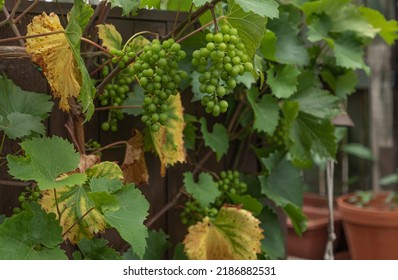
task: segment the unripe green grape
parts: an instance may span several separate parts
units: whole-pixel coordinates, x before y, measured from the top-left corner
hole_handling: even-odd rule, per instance
[[[102,122],[101,129],[104,131],[108,131],[110,128],[110,124],[108,122],[104,122],[103,124]]]

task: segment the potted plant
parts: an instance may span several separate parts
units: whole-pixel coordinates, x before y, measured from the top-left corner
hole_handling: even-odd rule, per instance
[[[361,192],[351,193],[340,196],[337,200],[337,204],[340,212],[352,259],[398,259],[398,217],[397,198],[397,194],[393,192],[373,192],[363,191]]]

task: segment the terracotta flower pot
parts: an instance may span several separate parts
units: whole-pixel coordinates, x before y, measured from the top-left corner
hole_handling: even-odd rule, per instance
[[[337,204],[340,212],[352,259],[398,259],[398,209],[391,210],[385,202],[388,193],[378,193],[366,207],[359,207],[349,202],[349,198],[356,194],[348,194],[341,196],[337,199]]]
[[[324,254],[328,237],[328,215],[327,202],[326,198],[320,196],[315,194],[306,193],[304,194],[303,207],[303,211],[306,215],[308,219],[307,226],[307,230],[301,237],[296,234],[290,221],[288,220],[287,225],[288,229],[287,248],[288,255],[307,259],[319,260],[324,258]],[[342,234],[342,226],[338,210],[335,214],[334,220],[336,237],[335,245],[337,244]]]

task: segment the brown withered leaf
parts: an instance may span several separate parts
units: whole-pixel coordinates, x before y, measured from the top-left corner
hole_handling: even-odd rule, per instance
[[[135,135],[127,141],[126,150],[124,161],[121,167],[124,177],[125,185],[132,182],[136,184],[136,185],[147,184],[149,177],[145,159],[144,150],[144,142],[142,133],[135,129]]]
[[[98,155],[87,155],[83,154],[81,155],[80,156],[80,164],[79,162],[78,168],[81,173],[84,173],[86,170],[87,169],[93,166],[98,163],[100,163],[100,159]]]
[[[27,39],[26,42],[26,51],[31,57],[32,61],[41,67],[43,73],[46,77],[54,97],[59,97],[60,101],[59,105],[62,110],[69,111],[70,107],[68,103],[68,98],[73,97],[78,97],[81,89],[81,73],[78,66],[66,37],[64,33],[58,33]],[[57,31],[64,31],[57,15],[53,13],[47,15],[44,11],[42,14],[34,17],[32,21],[27,27],[27,35],[37,35]]]

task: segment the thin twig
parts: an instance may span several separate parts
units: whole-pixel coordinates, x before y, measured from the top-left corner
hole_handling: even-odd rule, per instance
[[[3,134],[0,146],[0,156],[3,150],[6,137],[6,135],[3,131]]]
[[[32,182],[21,182],[5,180],[0,180],[0,185],[8,186],[23,187],[27,187],[32,185]]]
[[[10,19],[14,19],[16,13],[22,1],[21,0],[17,0],[13,7],[12,11],[11,12]]]
[[[57,30],[59,31],[54,31],[46,33],[38,34],[34,35],[30,35],[15,37],[3,39],[0,39],[0,44],[6,43],[19,40],[22,39],[27,39],[40,37],[53,35],[62,33],[66,33],[65,32],[64,30]]]
[[[211,5],[210,7],[211,15],[212,13],[213,22],[215,26],[215,32],[218,33],[218,29],[219,31],[218,27],[216,15],[214,9],[214,5]]]
[[[112,143],[98,149],[93,152],[94,153],[98,153],[111,148],[119,145],[127,145],[128,142],[126,141],[118,141],[113,143]]]
[[[95,207],[90,208],[82,217],[81,217],[70,226],[62,235],[63,238],[74,226],[75,226],[87,216],[91,211],[95,209]]]
[[[107,50],[98,44],[94,42],[89,39],[82,37],[81,36],[81,41],[83,41],[92,45],[106,53],[108,53],[108,50]]]
[[[208,27],[209,26],[214,24],[214,22],[210,22],[204,25],[199,28],[196,29],[190,33],[181,38],[176,41],[178,43],[179,43],[196,34],[202,31]],[[216,20],[220,20],[224,18],[224,16],[221,16],[221,17]]]
[[[58,216],[58,220],[61,221],[61,213],[60,211],[58,202],[57,197],[56,189],[54,188],[53,190],[54,194],[54,198],[57,212]]]
[[[21,37],[21,35],[17,27],[13,21],[12,20],[13,16],[12,14],[10,15],[7,10],[5,6],[3,6],[3,12],[6,17],[11,28],[15,35],[15,36],[20,37]],[[18,40],[18,41],[21,46],[24,46],[24,41],[21,39]]]
[[[150,227],[160,218],[169,210],[175,206],[182,195],[182,190],[181,188],[178,192],[170,202],[166,204],[163,208],[147,221],[145,222],[145,226]]]
[[[12,19],[12,21],[15,25],[17,23],[28,13],[39,3],[39,0],[34,0],[34,2],[20,14],[14,19]]]

